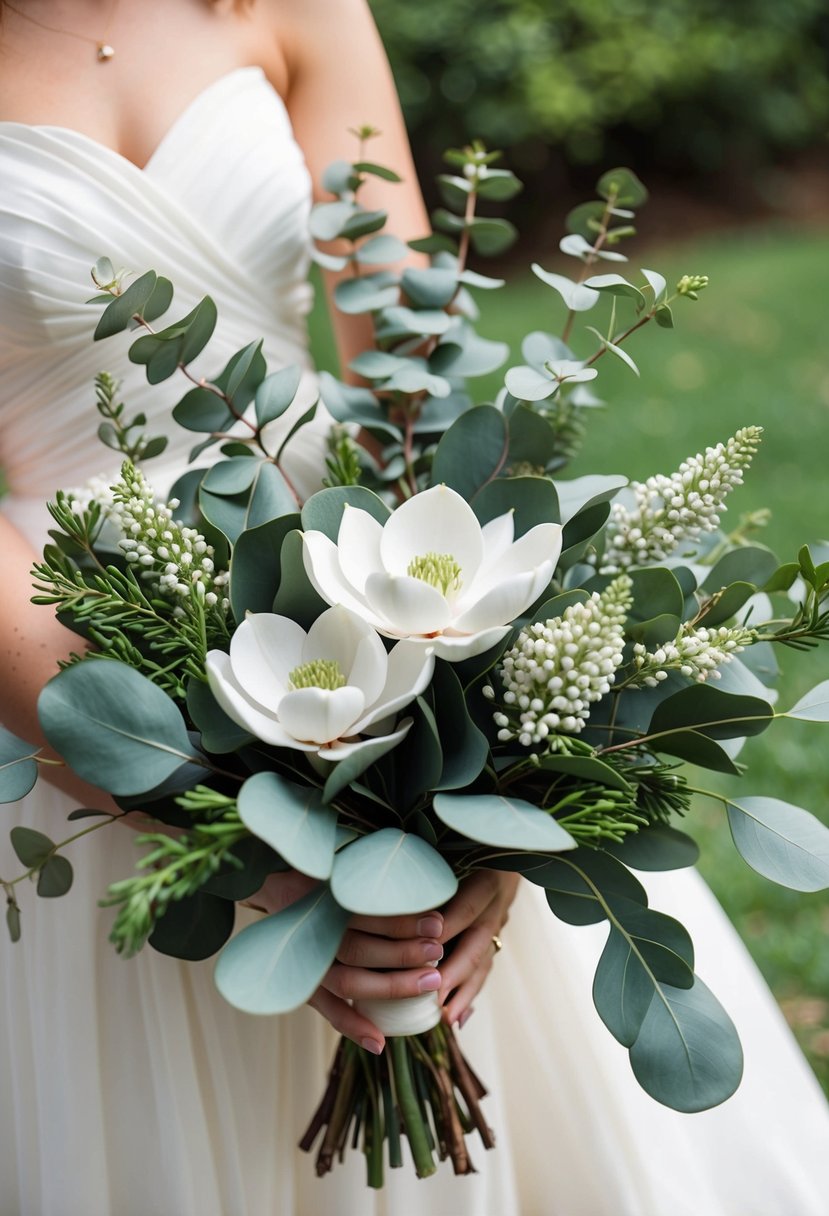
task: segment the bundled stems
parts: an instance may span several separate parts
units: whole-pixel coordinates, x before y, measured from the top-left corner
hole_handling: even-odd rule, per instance
[[[423,1035],[390,1037],[386,1052],[377,1058],[344,1038],[339,1042],[323,1097],[299,1145],[305,1151],[310,1151],[321,1135],[315,1170],[321,1176],[331,1171],[335,1160],[343,1161],[351,1132],[351,1145],[356,1147],[362,1133],[362,1147],[366,1158],[367,1184],[373,1188],[382,1188],[384,1171],[384,1144],[388,1144],[388,1162],[391,1168],[402,1167],[401,1138],[407,1138],[418,1177],[428,1177],[436,1171],[435,1152],[440,1160],[451,1159],[455,1174],[475,1173],[466,1142],[466,1134],[477,1129],[486,1148],[494,1147],[494,1138],[479,1105],[486,1091],[464,1058],[451,1028],[441,1024]]]

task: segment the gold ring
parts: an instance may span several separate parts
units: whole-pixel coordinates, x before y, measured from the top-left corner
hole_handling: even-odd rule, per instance
[[[502,950],[503,944],[501,940],[497,935],[492,935],[492,942],[496,954]]]

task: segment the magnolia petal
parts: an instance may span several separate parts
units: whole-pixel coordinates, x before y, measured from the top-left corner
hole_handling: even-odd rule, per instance
[[[220,651],[210,651],[206,657],[206,671],[210,687],[217,702],[227,715],[263,742],[276,746],[285,746],[304,751],[316,750],[315,745],[300,743],[285,731],[278,721],[252,704],[233,678],[229,656]]]
[[[344,576],[358,593],[363,594],[368,575],[373,572],[379,572],[383,569],[380,550],[383,526],[367,511],[345,504],[339,530],[337,543],[340,567]]]
[[[232,637],[230,645],[230,661],[234,677],[238,685],[253,702],[278,715],[278,707],[289,688],[289,673],[302,662],[302,652],[306,637],[304,630],[290,618],[270,613],[256,613],[248,616],[240,625]]]
[[[342,736],[354,734],[353,725],[363,711],[366,702],[360,689],[349,686],[333,690],[314,687],[298,689],[287,694],[280,705],[280,723],[294,739],[319,745],[328,744]]]
[[[504,581],[500,581],[486,592],[464,614],[452,620],[452,628],[464,633],[477,633],[499,624],[512,621],[522,613],[537,597],[535,590],[537,580],[536,571],[528,571]]]
[[[391,627],[397,635],[426,634],[440,631],[449,623],[451,615],[450,606],[440,591],[424,581],[404,575],[397,577],[387,574],[371,574],[366,583],[366,598],[371,610],[381,618],[384,627]]]
[[[328,604],[335,605],[340,604],[366,619],[371,619],[365,602],[343,575],[338,558],[337,546],[322,532],[311,530],[303,533],[303,559],[306,572],[310,581],[318,593]]]
[[[387,670],[386,650],[373,627],[360,616],[340,605],[336,605],[323,613],[311,626],[302,653],[302,663],[317,659],[329,659],[338,662],[348,684],[360,688],[367,704],[371,704],[379,695],[385,683]]]
[[[427,642],[434,647],[435,656],[450,662],[458,662],[482,654],[500,642],[511,630],[509,624],[500,627],[488,629],[476,634],[460,635],[442,634]]]
[[[336,741],[329,746],[319,749],[317,754],[322,758],[331,762],[338,762],[384,740],[389,744],[389,750],[407,736],[413,720],[409,719],[395,732],[386,736],[378,735],[371,736],[365,739],[346,742]]]
[[[482,533],[484,552],[481,569],[486,571],[492,563],[498,560],[504,551],[514,542],[514,512],[511,510],[493,519],[483,526]]]
[[[496,565],[483,567],[478,578],[465,594],[460,597],[455,606],[458,617],[473,607],[477,600],[503,582],[532,570],[541,572],[545,584],[551,578],[560,555],[563,529],[560,524],[544,523],[535,526],[517,540],[501,554]]]
[[[450,554],[461,567],[463,583],[471,582],[479,568],[483,554],[481,527],[472,509],[459,494],[444,485],[440,485],[413,496],[396,509],[384,526],[380,549],[383,566],[390,574],[405,575],[412,559],[430,552]]]
[[[426,647],[404,640],[394,646],[388,656],[388,675],[385,686],[376,702],[368,707],[366,714],[354,727],[355,733],[360,733],[409,704],[425,690],[431,680],[434,668],[434,654],[431,646]]]
[[[361,689],[365,697],[366,704],[372,704],[381,694],[387,678],[388,668],[388,654],[376,631],[369,626],[369,633],[359,643],[351,668],[346,674],[347,682]]]

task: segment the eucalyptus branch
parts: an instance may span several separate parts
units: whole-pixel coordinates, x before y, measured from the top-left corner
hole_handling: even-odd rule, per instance
[[[106,898],[100,901],[102,907],[115,906],[119,909],[109,937],[119,952],[131,957],[141,948],[171,904],[198,894],[207,880],[226,864],[241,870],[242,864],[231,850],[250,834],[239,818],[235,802],[227,799],[228,805],[211,821],[196,824],[177,839],[161,833],[145,833],[136,842],[155,846],[136,865],[137,873],[127,879],[111,884]]]

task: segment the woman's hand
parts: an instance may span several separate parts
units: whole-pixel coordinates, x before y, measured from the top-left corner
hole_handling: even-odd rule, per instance
[[[515,896],[520,878],[518,874],[489,870],[479,870],[461,883],[456,894],[443,910],[444,928],[440,940],[452,948],[447,950],[448,957],[441,969],[442,981],[440,996],[443,1006],[443,1020],[449,1024],[462,1026],[472,1012],[472,1002],[484,984],[497,951],[493,939],[498,937],[508,918],[510,906]]]
[[[382,1052],[386,1039],[380,1030],[348,1002],[364,999],[399,999],[439,990],[445,1022],[462,1025],[471,1012],[471,1003],[485,982],[495,954],[493,940],[505,925],[520,876],[497,871],[481,870],[466,879],[442,912],[429,912],[411,916],[385,917],[354,916],[339,948],[336,960],[308,1003],[330,1022],[336,1030],[375,1054]],[[250,904],[271,914],[296,901],[316,885],[316,881],[295,871],[271,874]],[[444,955],[444,943],[451,944],[451,951],[441,972],[435,966]]]
[[[396,999],[414,996],[441,988],[441,975],[435,966],[445,952],[440,940],[445,930],[444,916],[438,912],[427,912],[411,916],[383,917],[353,916],[342,940],[334,963],[308,1003],[325,1017],[337,1031],[375,1054],[380,1054],[385,1046],[385,1037],[379,1029],[347,1002],[372,999]],[[316,881],[295,871],[271,875],[249,903],[272,914],[293,903],[316,885]]]

